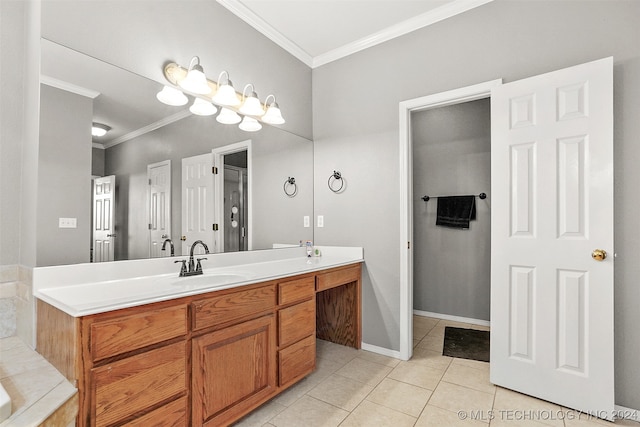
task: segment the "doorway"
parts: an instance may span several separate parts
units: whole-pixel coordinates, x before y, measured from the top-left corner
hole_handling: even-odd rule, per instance
[[[239,251],[253,250],[252,221],[252,140],[246,140],[212,150],[213,158],[213,163],[217,170],[214,180],[214,223],[218,225],[218,230],[214,232],[215,243],[214,247],[216,252]]]
[[[242,151],[230,154],[224,156],[224,218],[223,222],[224,242],[224,252],[229,252],[246,251],[248,246],[247,241],[246,207],[248,202],[247,193],[248,178],[247,161],[247,150]]]
[[[409,360],[413,352],[413,280],[413,258],[414,254],[412,244],[414,226],[413,221],[414,202],[413,197],[413,160],[412,127],[411,117],[414,112],[453,105],[486,98],[490,96],[492,88],[502,84],[502,80],[498,79],[475,85],[401,102],[399,107],[400,117],[400,193],[401,199],[400,228],[400,252],[401,256],[400,271],[400,359]]]

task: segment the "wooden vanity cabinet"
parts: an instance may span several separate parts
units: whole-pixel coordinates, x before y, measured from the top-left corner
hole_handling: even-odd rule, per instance
[[[254,287],[198,300],[192,303],[194,330],[202,334],[192,339],[192,414],[194,425],[221,426],[230,424],[276,394],[277,390],[276,375],[276,320],[275,316],[276,298],[275,282],[266,286]]]
[[[79,424],[98,427],[122,425],[188,425],[189,346],[187,338],[188,332],[188,307],[186,303],[159,303],[148,307],[139,307],[83,317],[80,321],[82,360],[78,377],[84,382],[80,399],[80,409]]]
[[[310,373],[315,369],[316,341],[315,334],[316,330],[315,309],[315,275],[307,275],[278,283],[278,385],[282,388],[288,387]]]
[[[250,285],[76,318],[42,301],[37,301],[37,350],[72,382],[76,382],[79,392],[78,426],[114,427],[119,426],[227,426],[312,372],[316,362],[316,337],[360,348],[360,264]]]

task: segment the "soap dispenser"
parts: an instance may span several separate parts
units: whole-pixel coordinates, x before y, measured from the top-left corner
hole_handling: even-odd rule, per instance
[[[311,257],[313,252],[313,250],[312,241],[308,240],[307,242],[306,240],[306,249],[307,257]]]

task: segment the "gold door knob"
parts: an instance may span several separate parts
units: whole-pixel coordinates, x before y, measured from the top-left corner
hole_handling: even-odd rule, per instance
[[[597,261],[601,261],[605,259],[607,256],[607,254],[605,250],[599,249],[594,249],[592,253],[592,258]]]

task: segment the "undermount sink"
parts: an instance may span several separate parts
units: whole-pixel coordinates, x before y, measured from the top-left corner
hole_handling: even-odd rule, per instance
[[[190,288],[212,287],[245,281],[249,279],[249,275],[234,273],[213,273],[211,274],[205,274],[197,276],[186,277],[178,278],[171,284],[177,286],[182,286]]]

